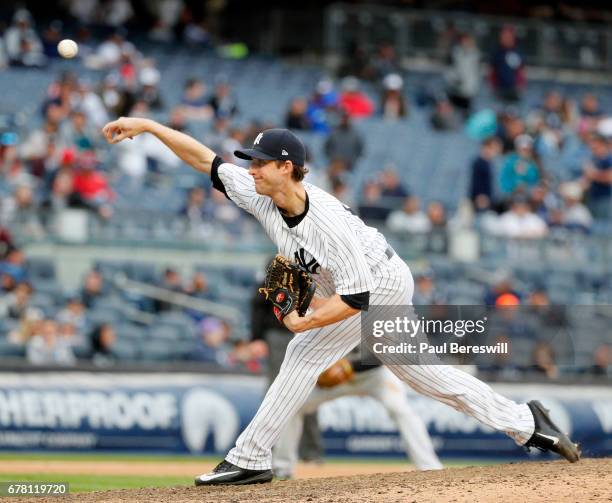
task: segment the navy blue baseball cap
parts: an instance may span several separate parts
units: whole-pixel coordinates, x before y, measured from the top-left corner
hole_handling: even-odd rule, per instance
[[[247,160],[257,159],[266,160],[291,160],[295,165],[304,166],[305,160],[305,147],[299,138],[293,133],[286,129],[276,128],[265,130],[256,137],[253,144],[253,148],[249,149],[236,150],[234,154],[236,157]]]

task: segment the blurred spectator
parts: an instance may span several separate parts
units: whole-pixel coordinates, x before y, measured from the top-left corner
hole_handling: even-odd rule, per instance
[[[380,108],[383,116],[386,119],[398,119],[408,117],[408,106],[402,92],[403,86],[403,80],[401,76],[397,74],[388,74],[383,80],[383,90],[381,98],[381,104]]]
[[[339,105],[339,97],[334,88],[332,81],[328,79],[323,79],[317,83],[316,89],[308,103],[308,106],[306,114],[309,122],[313,130],[320,133],[328,133],[330,129],[329,123],[330,121],[330,114],[336,113]]]
[[[99,0],[90,0],[86,1],[78,0],[67,0],[65,3],[71,16],[72,16],[84,25],[95,23],[99,5]]]
[[[579,113],[580,117],[578,127],[578,131],[582,133],[590,133],[595,131],[598,123],[604,116],[598,97],[592,93],[583,94],[579,108]]]
[[[408,192],[402,184],[395,167],[393,164],[389,164],[384,168],[380,174],[379,179],[381,187],[381,194],[383,198],[390,199],[390,203],[397,206],[396,202],[407,197],[408,196]],[[394,197],[396,201],[393,201]]]
[[[532,353],[532,368],[535,372],[540,373],[550,379],[556,379],[559,375],[559,370],[557,365],[555,352],[552,346],[547,342],[539,342],[535,347]]]
[[[89,336],[91,348],[91,359],[93,364],[99,367],[107,367],[112,365],[117,361],[118,357],[116,350],[117,337],[114,329],[112,325],[108,323],[104,323],[95,327]]]
[[[387,220],[387,227],[394,232],[421,233],[427,233],[431,228],[431,224],[427,215],[420,209],[420,200],[415,196],[405,198],[402,209],[393,211],[389,216]]]
[[[105,174],[100,171],[96,170],[97,161],[95,153],[91,151],[81,153],[80,158],[79,167],[74,174],[73,181],[74,192],[89,206],[96,209],[98,215],[105,219],[109,219],[112,215],[112,208],[111,204],[115,196],[111,188],[108,180]]]
[[[59,74],[58,78],[50,84],[47,90],[47,94],[42,104],[41,111],[46,120],[53,121],[58,123],[68,117],[75,103],[75,93],[77,90],[77,76],[72,72],[66,71]],[[57,106],[53,116],[49,116],[48,110],[51,105]]]
[[[37,330],[27,343],[26,354],[28,362],[37,365],[64,365],[69,366],[75,364],[75,358],[70,345],[60,338],[58,328],[57,322],[51,319],[44,319],[38,326]]]
[[[6,46],[3,34],[4,24],[0,29],[0,70],[4,70],[9,66],[9,62],[8,55],[6,50]]]
[[[128,114],[129,104],[131,101],[126,92],[119,87],[120,81],[119,75],[115,72],[111,72],[102,80],[102,86],[98,92],[104,106],[111,116],[115,117]]]
[[[381,196],[381,187],[377,182],[371,181],[364,186],[362,199],[358,209],[358,216],[368,222],[385,222],[391,211],[389,208],[385,206]]]
[[[213,96],[209,99],[209,104],[213,109],[215,117],[226,117],[230,118],[238,113],[238,106],[236,98],[232,94],[230,86],[228,82],[222,81],[216,85]]]
[[[515,142],[518,137],[525,134],[526,128],[525,124],[514,107],[508,107],[499,114],[497,122],[497,131],[496,135],[501,139],[503,147],[503,153],[506,154],[515,150],[516,146]]]
[[[359,80],[354,77],[351,76],[343,78],[342,82],[342,89],[339,100],[340,107],[352,118],[363,118],[371,116],[374,112],[374,105],[368,96],[359,89]]]
[[[397,55],[394,47],[391,43],[385,42],[380,44],[377,50],[377,54],[373,57],[370,65],[372,76],[376,79],[381,80],[391,74],[396,74],[400,73],[401,69]]]
[[[450,131],[458,129],[460,126],[460,119],[452,103],[444,96],[437,99],[434,105],[434,108],[430,120],[433,128],[438,131]]]
[[[520,100],[522,91],[526,85],[526,78],[523,57],[517,47],[515,32],[514,28],[510,26],[505,26],[500,30],[499,37],[499,44],[493,53],[491,59],[491,81],[493,88],[499,99],[505,102],[515,102]]]
[[[134,14],[134,12],[130,0],[112,0],[101,3],[99,9],[99,19],[103,25],[116,28],[127,24]]]
[[[0,263],[0,278],[2,278],[2,283],[1,288],[5,291],[12,291],[16,284],[27,280],[27,273],[25,265],[26,260],[23,251],[17,248],[10,248],[6,255]]]
[[[200,19],[192,18],[187,21],[183,31],[183,39],[186,44],[191,45],[195,45],[206,48],[210,48],[213,44],[212,38],[208,28],[208,24],[206,19]]]
[[[612,352],[611,348],[609,344],[602,344],[596,348],[593,354],[593,364],[590,370],[590,374],[601,376],[607,376],[612,375]]]
[[[72,296],[67,301],[63,309],[61,309],[57,315],[57,321],[60,323],[73,325],[78,333],[82,334],[86,325],[86,310],[84,304],[79,296]]]
[[[331,194],[339,200],[344,204],[350,208],[354,208],[354,199],[348,186],[342,179],[338,178],[333,178],[331,181]],[[319,187],[321,185],[315,184]]]
[[[88,206],[79,195],[74,190],[74,177],[72,167],[65,165],[58,170],[52,180],[51,185],[51,191],[46,195],[46,199],[42,202],[41,206],[44,216],[44,225],[48,228],[55,229],[56,222],[56,218],[63,209],[70,208],[82,208],[96,210]],[[74,156],[74,152],[68,155]]]
[[[532,211],[542,219],[547,222],[550,220],[551,213],[560,207],[560,201],[557,194],[550,190],[548,186],[541,183],[534,186],[530,192],[529,197],[529,203]]]
[[[588,187],[588,206],[595,219],[610,220],[611,215],[612,195],[612,154],[607,139],[599,135],[593,135],[589,141],[589,145],[592,155],[591,161],[584,166],[584,173],[583,178],[584,182]]]
[[[374,70],[371,65],[371,58],[368,51],[364,45],[359,45],[356,41],[352,41],[347,44],[348,46],[338,71],[338,76],[343,77],[353,75],[363,79],[370,80],[374,78]]]
[[[109,116],[102,98],[94,91],[90,82],[86,78],[81,78],[77,83],[76,88],[76,92],[74,96],[74,106],[85,115],[87,121],[96,132],[92,140],[92,144],[99,144],[97,140],[99,136],[99,129],[109,120]]]
[[[547,93],[542,104],[539,108],[530,112],[527,118],[527,123],[530,130],[535,136],[535,150],[539,156],[544,157],[557,154],[560,150],[565,138],[565,128],[570,126],[566,122],[571,121],[571,115],[567,108],[568,100],[564,99],[560,92],[554,90]]]
[[[9,332],[7,336],[7,341],[13,344],[20,346],[26,345],[33,335],[39,331],[39,326],[42,322],[44,318],[44,314],[40,309],[34,308],[27,308],[19,320],[19,324],[17,328]]]
[[[186,219],[189,233],[200,237],[207,236],[211,236],[214,231],[212,224],[215,209],[210,203],[204,189],[200,187],[195,187],[189,192],[186,204],[180,211],[180,215]]]
[[[464,118],[468,116],[471,110],[473,100],[479,92],[481,80],[480,60],[481,56],[475,40],[473,36],[467,33],[460,34],[458,43],[453,46],[450,53],[451,61],[451,66],[447,77],[448,83],[448,94],[451,103],[463,114]]]
[[[527,239],[535,239],[544,237],[547,233],[548,229],[545,221],[543,220],[532,211],[526,198],[522,196],[516,196],[511,204],[510,210],[500,216],[497,232],[502,236],[510,238]]]
[[[0,226],[0,261],[3,261],[7,256],[10,250],[14,248],[14,245],[12,237],[9,231],[4,227]]]
[[[90,270],[87,274],[84,280],[83,287],[80,294],[81,301],[87,308],[91,308],[95,306],[96,301],[104,295],[105,282],[102,273],[96,270]]]
[[[49,172],[54,171],[52,166],[59,141],[60,124],[64,117],[64,110],[60,105],[53,103],[47,107],[45,114],[45,120],[42,126],[38,129],[33,129],[20,146],[20,153],[24,160],[28,161],[31,167],[31,172],[40,177],[44,177]]]
[[[180,107],[186,118],[190,120],[199,121],[206,121],[210,120],[213,114],[212,108],[208,103],[206,95],[206,87],[203,81],[197,78],[191,78],[186,81]]]
[[[501,152],[501,143],[497,137],[489,137],[481,143],[479,156],[472,162],[471,167],[470,188],[469,196],[475,210],[479,212],[488,210],[492,208],[494,197],[493,186],[494,188],[494,162]]]
[[[225,197],[223,193],[215,189],[211,191],[213,213],[212,220],[218,222],[225,226],[230,232],[239,233],[240,230],[239,225],[242,220],[242,215],[238,207]]]
[[[234,127],[229,130],[229,136],[221,143],[221,149],[218,153],[225,161],[237,165],[247,167],[249,166],[249,162],[234,155],[235,150],[241,149],[245,142],[245,135],[243,130],[236,127]]]
[[[339,126],[334,129],[327,139],[324,146],[324,151],[329,161],[333,161],[340,160],[344,162],[347,169],[352,170],[355,164],[364,153],[364,140],[360,133],[353,128],[351,119],[348,114],[343,112]]]
[[[31,14],[25,9],[21,8],[16,11],[12,19],[12,23],[8,28],[4,36],[6,47],[6,51],[11,65],[15,65],[31,67],[40,67],[46,65],[46,58],[43,52],[43,46],[40,38],[33,27],[33,20]]]
[[[513,276],[510,271],[504,270],[499,270],[494,275],[491,286],[485,293],[483,301],[486,306],[505,305],[516,305],[520,304],[521,294],[515,289]],[[512,303],[508,301],[513,299],[516,300]]]
[[[593,219],[587,207],[582,202],[583,191],[581,185],[577,182],[566,182],[559,187],[559,192],[563,200],[562,217],[563,224],[567,229],[578,230],[585,232],[589,232],[592,226]]]
[[[46,57],[50,59],[59,57],[59,54],[57,50],[57,45],[62,39],[62,33],[63,25],[62,21],[55,19],[57,20],[52,21],[43,32],[42,37],[43,52]]]
[[[527,135],[521,135],[515,139],[516,152],[510,154],[505,158],[501,169],[499,185],[502,193],[506,197],[518,192],[525,192],[531,187],[535,186],[540,180],[540,174],[533,155],[533,141],[531,137]]]
[[[123,34],[118,31],[114,31],[103,43],[99,45],[95,52],[85,59],[86,66],[95,69],[104,69],[118,66],[124,55],[134,54],[135,50],[132,44],[125,41]]]
[[[203,319],[199,325],[199,336],[196,342],[194,349],[191,354],[193,359],[203,362],[216,363],[222,365],[228,365],[229,341],[231,329],[229,324],[217,318],[211,316]]]
[[[98,139],[100,136],[99,131],[90,124],[85,113],[78,109],[72,112],[70,116],[70,122],[64,123],[60,129],[61,144],[77,147],[78,150],[91,150],[95,148],[99,142]]]
[[[181,16],[184,12],[185,6],[183,0],[162,0],[158,2],[147,3],[147,8],[151,10],[154,17],[153,26],[149,33],[151,39],[163,42],[168,42],[173,40],[175,36],[174,30],[180,20]]]
[[[15,288],[10,292],[3,296],[0,296],[0,319],[4,317],[15,320],[20,320],[25,314],[30,305],[30,302],[33,291],[32,285],[29,282],[23,281],[16,284]]]
[[[426,269],[415,273],[415,285],[413,299],[413,304],[416,305],[426,306],[437,305],[445,305],[447,302],[445,295],[439,290],[436,284],[434,274],[431,269]]]
[[[184,290],[184,293],[193,297],[204,299],[210,298],[210,292],[207,279],[204,273],[200,272],[195,272]]]
[[[447,216],[445,207],[440,201],[431,201],[427,207],[427,213],[431,226],[428,236],[427,250],[430,252],[443,254],[447,252],[448,248]]]
[[[178,271],[169,267],[164,270],[162,278],[158,282],[156,286],[165,290],[169,293],[183,293],[182,279]],[[154,312],[159,313],[163,311],[167,311],[173,309],[175,305],[173,303],[162,300],[156,299],[154,301]]]
[[[27,185],[19,185],[11,196],[1,201],[0,209],[2,212],[0,223],[17,230],[21,236],[26,236],[32,238],[40,238],[45,234],[40,220],[37,206],[34,200],[33,192],[31,187]]]
[[[214,119],[211,129],[205,134],[203,139],[205,144],[215,152],[221,152],[223,143],[229,136],[230,130],[230,121],[228,117],[220,116]]]
[[[264,359],[264,353],[260,351],[262,349],[261,345],[255,345],[242,340],[233,341],[233,346],[228,356],[229,367],[238,368],[242,367],[251,372],[256,373],[261,372],[262,364],[262,359]]]
[[[294,130],[310,130],[311,125],[307,115],[308,103],[303,97],[299,97],[291,100],[285,119],[285,127]]]
[[[58,320],[58,333],[59,339],[62,343],[67,345],[75,352],[82,348],[89,347],[89,344],[85,344],[85,337],[77,331],[77,329],[74,324],[65,321],[63,322]],[[76,352],[74,356],[77,356]]]
[[[147,104],[149,109],[155,111],[159,111],[163,109],[164,105],[159,88],[160,74],[159,70],[150,62],[149,64],[141,69],[139,73],[139,81],[141,85],[141,89],[137,94],[136,100],[141,101]]]

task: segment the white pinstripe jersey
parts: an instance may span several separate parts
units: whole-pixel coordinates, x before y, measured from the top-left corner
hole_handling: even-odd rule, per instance
[[[256,192],[254,180],[246,169],[224,162],[217,168],[217,174],[224,186],[228,197],[236,204],[257,218],[270,238],[277,245],[279,253],[303,265],[314,275],[318,285],[318,292],[325,297],[333,294],[348,295],[371,291],[390,275],[385,265],[389,262],[386,253],[388,245],[383,235],[374,228],[369,227],[346,206],[333,196],[313,185],[307,183],[303,184],[308,196],[308,211],[299,224],[291,227],[286,222],[270,197],[261,195]]]

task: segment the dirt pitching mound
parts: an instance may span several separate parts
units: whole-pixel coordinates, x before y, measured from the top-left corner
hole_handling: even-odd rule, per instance
[[[183,487],[105,491],[54,498],[19,499],[20,502],[84,502],[180,503],[206,502],[215,503],[277,502],[351,502],[364,503],[417,502],[429,501],[438,502],[473,502],[527,501],[531,502],[550,501],[560,502],[593,501],[612,501],[612,459],[587,459],[573,465],[562,461],[522,463],[481,467],[453,468],[431,472],[415,472],[393,473],[286,481],[276,481],[271,484],[227,487]]]

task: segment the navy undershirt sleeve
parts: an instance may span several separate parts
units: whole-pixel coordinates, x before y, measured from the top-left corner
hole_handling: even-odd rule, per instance
[[[344,302],[352,308],[367,311],[369,307],[369,291],[359,293],[347,295],[341,295],[342,302]]]
[[[224,161],[217,155],[212,162],[211,174],[211,178],[213,187],[223,193],[229,199],[227,195],[226,190],[223,183],[219,177],[218,172],[218,168]]]

